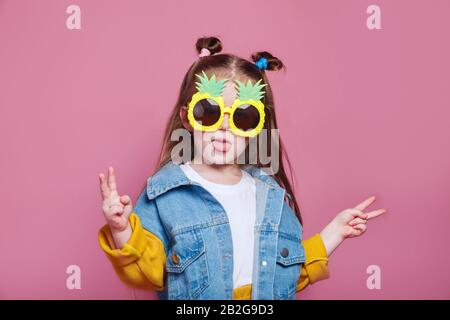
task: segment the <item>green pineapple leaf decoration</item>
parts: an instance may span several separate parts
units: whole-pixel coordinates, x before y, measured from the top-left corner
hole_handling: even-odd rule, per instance
[[[214,73],[210,79],[208,79],[208,77],[203,70],[202,72],[203,76],[198,74],[195,75],[200,79],[200,82],[194,82],[198,85],[196,87],[199,93],[207,93],[213,97],[217,97],[222,95],[222,92],[224,88],[225,83],[228,79],[224,79],[217,82],[216,77]]]
[[[253,85],[249,79],[246,85],[245,85],[241,82],[239,80],[235,80],[238,85],[238,95],[239,99],[243,101],[252,100],[258,101],[259,100],[264,96],[265,91],[260,90],[268,84],[258,84],[263,80],[261,79]]]

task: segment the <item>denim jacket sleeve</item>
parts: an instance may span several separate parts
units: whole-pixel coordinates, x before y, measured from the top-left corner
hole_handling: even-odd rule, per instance
[[[296,292],[300,291],[309,285],[325,279],[329,278],[328,262],[328,258],[325,246],[319,233],[318,233],[307,239],[303,239],[303,226],[292,209],[285,202],[285,214],[282,218],[280,225],[280,228],[294,235],[295,234],[300,237],[301,244],[304,257],[297,283]]]
[[[149,199],[145,189],[140,195],[134,207],[134,212],[136,213],[140,220],[143,228],[151,233],[160,239],[164,247],[164,250],[167,254],[168,248],[168,238],[163,224],[160,218],[155,199]]]

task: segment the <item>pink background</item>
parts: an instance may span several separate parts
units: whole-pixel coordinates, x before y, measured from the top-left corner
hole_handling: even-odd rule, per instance
[[[450,172],[450,92],[449,1],[263,1],[158,1],[24,1],[0,0],[0,109],[1,169],[0,190],[2,201],[0,244],[0,298],[63,299],[116,299],[153,298],[155,294],[128,289],[119,281],[97,242],[97,231],[103,224],[97,174],[113,164],[117,171],[120,192],[136,198],[156,162],[166,120],[175,100],[184,73],[196,57],[193,45],[199,36],[217,35],[224,41],[224,50],[248,58],[253,51],[267,50],[280,57],[287,66],[287,73],[270,73],[281,131],[297,176],[297,192],[305,222],[305,237],[318,232],[341,210],[355,205],[370,195],[378,196],[371,208],[388,208],[388,214],[370,222],[368,231],[363,237],[346,241],[330,258],[331,279],[309,287],[298,295],[298,299],[337,299],[450,298],[449,251],[448,247]],[[73,2],[82,8],[82,30],[68,30],[65,25],[67,7]],[[66,290],[66,267],[72,264],[81,266],[81,290]],[[366,29],[367,8],[371,3],[381,6],[382,30]],[[368,290],[366,268],[373,263],[381,268],[381,290]]]

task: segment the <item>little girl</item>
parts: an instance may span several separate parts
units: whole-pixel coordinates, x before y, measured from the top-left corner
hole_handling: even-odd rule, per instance
[[[196,46],[199,57],[188,70],[181,85],[179,96],[166,129],[158,170],[149,178],[134,207],[129,196],[119,195],[113,168],[109,167],[107,176],[99,174],[104,213],[107,223],[99,232],[99,242],[121,280],[133,287],[157,290],[160,298],[177,299],[294,299],[296,292],[322,279],[328,278],[328,257],[344,239],[362,235],[366,230],[367,220],[384,213],[385,209],[363,212],[376,198],[371,197],[354,207],[340,212],[321,232],[306,240],[302,240],[302,220],[298,204],[283,165],[285,154],[274,129],[278,129],[272,92],[265,70],[279,70],[285,67],[281,61],[267,52],[253,53],[251,62],[231,54],[218,54],[222,49],[222,42],[214,37],[198,39]],[[173,133],[180,130],[188,132],[188,148],[182,148],[183,160],[175,160],[179,142],[172,140]],[[269,164],[263,164],[259,153],[254,162],[250,163],[251,145],[254,141],[259,149],[272,150]]]

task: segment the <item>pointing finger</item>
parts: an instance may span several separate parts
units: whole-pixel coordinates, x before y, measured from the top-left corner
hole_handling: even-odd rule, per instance
[[[369,205],[375,201],[375,197],[373,196],[370,197],[357,205],[357,206],[354,207],[354,209],[357,209],[362,211],[368,207]]]
[[[371,219],[376,217],[387,212],[387,210],[385,209],[377,209],[379,210],[375,210],[367,213],[368,218],[366,219]]]
[[[111,165],[108,169],[108,185],[111,192],[117,191],[116,179],[113,167]]]
[[[100,189],[102,197],[104,200],[109,194],[109,189],[107,185],[105,176],[101,173],[99,174],[100,184]]]

